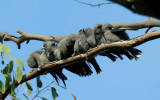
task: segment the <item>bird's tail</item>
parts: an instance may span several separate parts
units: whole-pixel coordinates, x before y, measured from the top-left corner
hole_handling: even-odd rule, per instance
[[[51,71],[49,72],[52,76],[53,77],[54,77],[58,85],[59,85],[59,78],[57,77],[55,72]]]
[[[62,73],[62,69],[57,69],[59,70],[51,71],[50,72],[50,73],[55,79],[58,85],[59,85],[59,79],[61,79],[65,87],[66,87],[65,79],[66,81],[67,79],[67,77]]]
[[[119,53],[126,56],[127,56],[131,61],[134,57],[125,49],[121,50],[118,50]]]
[[[112,50],[108,51],[115,55],[118,56],[122,61],[123,59],[122,55],[121,57],[122,54],[116,50]]]
[[[132,54],[136,61],[137,60],[138,60],[141,55],[142,51],[135,48],[128,48],[127,50]]]
[[[83,62],[75,63],[67,66],[64,68],[71,72],[78,75],[83,77],[84,76],[88,76],[92,74],[93,73],[89,67],[84,60]]]
[[[105,56],[106,56],[114,62],[116,61],[117,57],[112,54],[108,51],[101,53],[98,55]]]
[[[92,58],[88,60],[87,61],[92,64],[95,69],[98,75],[102,70],[101,71],[100,67],[97,62],[95,58]]]

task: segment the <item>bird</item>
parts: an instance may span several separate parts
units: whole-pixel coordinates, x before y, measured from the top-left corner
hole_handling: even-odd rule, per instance
[[[86,29],[85,30],[83,29],[79,30],[79,33],[78,33],[76,41],[74,45],[74,53],[75,55],[83,53],[85,53],[90,49],[96,46],[96,43],[94,35],[93,37],[94,33],[93,30],[90,28]],[[100,67],[95,58],[94,57],[89,59],[85,62],[89,62],[88,65],[89,63],[93,65],[94,69],[95,69],[97,74],[99,74],[101,71]]]
[[[94,29],[90,28],[88,28],[83,31],[86,33],[87,37],[87,41],[89,45],[90,48],[88,49],[91,49],[97,46],[96,39],[94,32]]]
[[[111,24],[107,23],[105,23],[102,28],[102,30],[103,30],[106,42],[106,43],[110,43],[120,41],[129,40],[130,39],[128,35],[124,30],[122,31],[118,30],[120,31],[115,31],[113,30],[113,26]],[[117,51],[121,54],[123,54],[127,56],[130,60],[134,58],[137,60],[140,56],[142,52],[142,51],[132,47],[124,49],[116,50]]]
[[[87,52],[89,49],[89,44],[87,42],[87,37],[85,31],[84,33],[84,29],[80,29],[77,36],[75,43],[73,49],[74,47],[74,55],[75,55]]]
[[[49,56],[51,55],[49,51],[48,52],[49,49],[44,48],[45,50],[46,51],[41,50],[37,50],[32,53],[28,58],[27,63],[29,67],[33,68],[37,68],[46,64],[52,61],[53,61],[52,57]],[[55,79],[58,85],[59,83],[59,79],[61,79],[66,87],[65,81],[63,80],[67,80],[67,77],[62,73],[62,69],[58,69],[56,70],[49,71],[49,72]],[[44,47],[49,47],[52,45],[56,45],[54,44],[50,42],[50,43],[47,44],[49,46],[45,46],[46,44],[47,43],[44,43]]]
[[[73,48],[76,40],[77,35],[75,34],[71,34],[69,35],[60,41],[57,48],[54,53],[55,59],[55,61],[67,59],[67,58],[72,56],[74,52]],[[71,72],[80,76],[88,76],[92,74],[93,73],[89,67],[86,63],[87,62],[81,62],[77,63],[74,63],[64,67],[66,69]]]
[[[102,32],[102,24],[96,24],[94,27],[94,33],[96,41],[97,46],[103,44],[101,43],[105,43],[106,39],[105,41],[103,30]],[[98,55],[105,56],[106,56],[114,62],[116,61],[117,57],[110,52],[108,51],[101,53]]]
[[[69,57],[71,57],[71,56],[73,52],[73,46],[76,40],[76,36],[78,35],[75,34],[71,34],[69,35],[63,39],[58,43],[58,46],[56,50],[55,51],[54,55],[56,59],[56,60],[60,60],[65,59]]]

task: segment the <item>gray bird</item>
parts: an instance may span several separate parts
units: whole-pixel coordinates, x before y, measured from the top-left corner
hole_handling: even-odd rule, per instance
[[[124,31],[115,31],[113,30],[113,26],[111,24],[107,23],[103,25],[102,30],[103,30],[106,42],[107,43],[115,42],[119,41],[128,40],[130,39],[126,32]],[[117,51],[121,54],[125,54],[129,59],[135,58],[137,60],[141,54],[140,55],[141,51],[135,48],[126,48],[128,49],[119,50]],[[130,53],[133,55],[128,54]]]
[[[34,68],[38,68],[38,66],[41,66],[50,62],[48,58],[50,58],[46,55],[49,55],[45,53],[48,53],[46,51],[38,50],[34,52],[28,57],[27,63],[29,67]],[[61,70],[57,70],[55,71],[56,70],[48,72],[53,76],[58,84],[59,84],[59,83],[58,79],[59,81],[59,77],[62,81],[67,80],[66,76],[63,74]],[[65,83],[64,84],[66,87]]]
[[[68,58],[69,56],[70,58],[73,53],[73,47],[76,39],[76,35],[74,34],[70,34],[70,35],[60,41],[58,47],[54,45],[49,45],[53,42],[54,44],[54,41],[48,41],[44,43],[44,47],[46,51],[49,51],[51,55],[50,54],[50,58],[51,58],[55,61],[56,61]],[[89,67],[85,62],[79,62],[81,63],[76,63],[69,65],[65,66],[64,68],[71,72],[76,74],[80,76],[88,76],[92,74],[93,73]]]
[[[40,58],[38,57],[45,51],[39,50],[38,50],[34,52],[28,57],[27,63],[29,67],[34,68],[38,68],[38,63],[40,62]]]
[[[94,28],[94,33],[96,41],[96,44],[99,45],[103,43],[105,43],[106,40],[105,39],[104,34],[102,30],[102,24],[96,24]],[[116,61],[117,57],[113,55],[113,54],[108,51],[105,52],[98,55],[105,56],[106,56],[112,60],[113,62]]]
[[[74,53],[75,55],[83,53],[85,53],[91,48],[95,47],[96,45],[96,43],[93,30],[90,28],[89,28],[85,30],[81,29],[78,34],[76,41],[74,45]],[[96,58],[92,58],[86,61],[93,65],[94,69],[96,70],[97,74],[101,72],[101,70],[96,60],[94,59]]]
[[[87,41],[89,45],[90,49],[91,49],[97,46],[96,39],[94,32],[94,29],[90,28],[88,28],[83,31],[86,33],[87,37]]]
[[[54,55],[57,61],[58,60],[65,59],[69,57],[71,57],[71,56],[73,53],[73,47],[76,40],[77,35],[75,34],[71,34],[69,35],[65,38],[60,41],[57,48],[54,53]]]
[[[83,29],[79,30],[74,46],[74,55],[75,55],[87,52],[89,49],[90,48],[88,42],[87,41],[87,37],[85,31],[84,33],[84,29]]]
[[[54,51],[57,49],[57,44],[56,46],[57,43],[53,41],[47,41],[45,42],[44,43],[43,48],[45,51],[40,55],[40,59],[41,58],[46,60],[43,60],[44,65],[45,64],[53,61],[55,61]],[[53,76],[57,75],[62,81],[65,86],[66,86],[65,80],[67,80],[67,78],[62,72],[62,68],[59,68],[59,69],[52,71],[50,71],[51,75]],[[57,79],[56,81],[58,82]],[[48,62],[47,61],[48,59]]]

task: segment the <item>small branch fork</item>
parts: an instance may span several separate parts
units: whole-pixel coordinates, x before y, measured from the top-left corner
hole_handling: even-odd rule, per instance
[[[17,80],[15,80],[15,85],[17,86],[27,81],[45,73],[49,71],[54,70],[58,68],[61,68],[65,66],[70,64],[79,62],[84,61],[87,59],[85,58],[89,59],[93,57],[102,52],[106,51],[110,49],[122,49],[130,47],[134,47],[142,44],[155,39],[160,38],[160,31],[153,31],[155,32],[151,32],[139,37],[129,40],[120,42],[116,42],[108,44],[102,44],[99,46],[94,48],[90,51],[84,54],[82,54],[72,57],[70,57],[67,59],[54,62],[52,62],[43,66],[41,66],[32,72],[28,73],[25,75],[23,75],[23,77],[20,83],[17,82]],[[10,84],[7,89],[6,89],[4,94],[2,94],[0,93],[1,98],[0,99],[2,98],[2,100],[6,98],[7,96],[11,91],[11,87],[13,83],[10,83]]]
[[[4,41],[12,41],[16,43],[19,49],[20,49],[20,48],[21,43],[25,42],[26,40],[28,45],[29,41],[29,40],[33,40],[46,41],[52,40],[58,42],[67,36],[56,36],[58,37],[50,36],[51,37],[37,34],[32,34],[26,33],[20,30],[19,30],[16,32],[22,35],[18,37],[18,36],[11,35],[5,32],[6,33],[0,33],[0,38],[3,38]]]
[[[4,41],[12,41],[16,43],[19,49],[20,49],[20,47],[21,43],[25,42],[26,40],[28,44],[30,40],[48,41],[51,40],[58,42],[67,36],[55,36],[57,37],[51,36],[47,36],[36,34],[32,34],[24,32],[20,30],[19,30],[16,32],[22,35],[18,37],[18,36],[11,35],[5,32],[6,33],[0,33],[0,40],[2,37]],[[125,27],[127,31],[127,28],[131,30],[133,30],[137,29],[137,30],[142,28],[146,28],[150,29],[152,27],[160,27],[160,20],[158,20],[150,19],[142,22],[126,23],[114,23],[112,24],[114,28],[121,27]]]

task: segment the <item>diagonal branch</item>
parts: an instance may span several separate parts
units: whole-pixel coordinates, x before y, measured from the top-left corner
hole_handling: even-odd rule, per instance
[[[7,33],[0,33],[0,39],[3,38],[5,42],[6,41],[11,41],[15,42],[18,46],[20,48],[21,43],[25,42],[26,40],[28,44],[29,40],[33,40],[46,41],[52,40],[58,42],[67,36],[55,36],[57,37],[51,36],[46,36],[37,34],[33,34],[27,33],[19,30],[16,32],[22,35],[20,36],[11,35]],[[121,27],[124,28],[122,27],[127,28],[124,30],[127,30],[128,27],[131,31],[132,30],[144,28],[148,28],[149,29],[153,27],[160,27],[160,20],[148,19],[150,20],[148,20],[141,22],[125,23],[114,23],[112,24],[116,31],[116,29],[121,29]]]
[[[73,99],[74,100],[76,100],[76,96],[72,93]]]
[[[27,81],[45,73],[51,70],[55,70],[55,69],[64,67],[65,66],[70,64],[79,62],[84,61],[93,57],[100,53],[110,49],[122,49],[130,47],[134,47],[142,44],[155,39],[160,38],[160,31],[155,31],[144,35],[131,40],[124,41],[120,42],[116,42],[108,44],[102,44],[99,46],[94,48],[90,51],[86,52],[88,53],[78,55],[73,57],[69,57],[69,58],[65,60],[55,61],[57,62],[52,62],[43,66],[42,66],[38,68],[32,72],[28,73],[25,75],[23,75],[23,77],[20,83],[18,83],[15,79],[15,85],[17,86]],[[10,95],[11,89],[11,87],[13,83],[10,83],[10,84],[7,89],[6,89],[4,94],[2,95],[2,99],[5,99],[6,98],[9,93]]]

